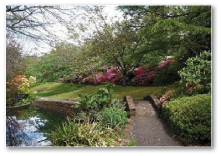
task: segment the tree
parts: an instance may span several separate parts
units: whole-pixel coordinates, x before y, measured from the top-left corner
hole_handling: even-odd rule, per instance
[[[143,50],[141,46],[139,46],[141,39],[137,33],[137,29],[133,28],[127,27],[128,21],[116,22],[112,21],[108,22],[107,17],[103,11],[103,6],[95,6],[91,7],[85,9],[85,15],[84,19],[88,19],[88,24],[91,28],[93,24],[93,28],[92,31],[84,41],[88,41],[92,43],[92,48],[90,53],[100,57],[107,64],[112,65],[116,65],[122,73],[123,77],[123,85],[126,85],[126,81],[129,75],[133,70],[132,66],[138,65],[142,60],[144,53],[136,57],[133,56],[138,55],[138,52]]]
[[[6,37],[6,81],[9,81],[13,79],[16,75],[21,74],[24,69],[24,65],[22,61],[21,46],[17,41],[10,36],[8,34]]]
[[[119,6],[118,8],[123,11],[125,15],[130,16],[130,23],[132,23],[127,26],[139,28],[141,29],[140,34],[144,35],[143,36],[143,43],[146,49],[145,53],[146,52],[152,53],[156,56],[157,55],[166,56],[170,55],[175,56],[185,62],[187,58],[196,56],[196,55],[205,50],[210,51],[211,49],[211,6]]]
[[[58,5],[54,6],[38,5],[7,5],[6,8],[6,32],[19,38],[26,38],[30,40],[30,39],[41,43],[43,42],[52,45],[54,45],[54,43],[59,41],[59,37],[55,34],[53,29],[51,29],[52,25],[58,24],[67,25],[69,20],[70,15],[71,16],[75,14],[72,11],[73,7],[71,6],[66,6]]]
[[[57,44],[54,49],[50,51],[51,52],[40,57],[32,57],[28,56],[26,57],[26,61],[28,64],[28,69],[26,73],[29,75],[33,75],[37,77],[37,80],[41,82],[54,81],[58,79],[59,78],[68,78],[72,73],[72,67],[73,69],[72,63],[75,58],[75,54],[73,54],[77,52],[77,47],[72,44],[63,42],[58,44]],[[28,61],[30,58],[32,61],[31,63],[29,60],[29,64]]]
[[[128,27],[126,21],[125,22],[121,22],[121,23],[117,22],[111,26],[105,26],[102,31],[98,31],[96,36],[94,36],[93,41],[93,45],[96,50],[96,54],[97,53],[104,59],[107,64],[116,65],[120,70],[123,76],[123,85],[125,86],[130,73],[131,71],[132,73],[135,68],[132,67],[138,66],[141,62],[143,57],[143,55],[139,55],[139,58],[137,53],[143,50],[141,46],[139,46],[141,39],[136,32],[136,30],[134,30]]]
[[[92,53],[91,55],[89,46],[90,47],[89,43],[79,47],[67,42],[64,42],[57,44],[53,50],[48,54],[46,54],[42,56],[37,59],[35,58],[36,61],[29,64],[29,68],[27,72],[25,72],[29,75],[33,75],[36,76],[38,81],[43,82],[54,81],[60,79],[58,78],[63,78],[64,80],[68,80],[77,78],[80,86],[83,78],[83,74],[85,74],[85,72],[91,72],[97,69],[100,64],[100,58],[99,60],[97,56],[95,57]]]
[[[78,52],[75,54],[75,58],[73,61],[72,75],[78,79],[78,82],[80,86],[83,79],[83,75],[86,73],[90,73],[92,75],[96,85],[96,80],[95,75],[97,70],[102,68],[101,67],[103,62],[100,56],[96,54],[93,50],[92,42],[90,41],[86,41],[80,48]]]

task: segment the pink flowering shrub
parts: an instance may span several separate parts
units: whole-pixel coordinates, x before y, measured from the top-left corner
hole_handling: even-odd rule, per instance
[[[111,66],[111,68],[109,69],[107,69],[106,76],[109,81],[113,83],[115,83],[115,80],[120,78],[121,76],[122,78],[122,74],[120,70],[115,66]]]
[[[142,74],[146,72],[146,70],[140,66],[141,67],[136,68],[134,71],[134,75],[137,76]]]
[[[94,83],[94,79],[92,75],[90,75],[86,77],[82,80],[83,83],[87,83],[92,84]]]
[[[106,82],[107,81],[107,77],[102,73],[104,72],[98,72],[97,74],[96,72],[95,79],[96,77],[96,82],[99,83]]]
[[[164,61],[158,66],[160,69],[164,69],[168,67],[167,66],[171,63],[171,60],[167,60],[165,61]]]
[[[149,72],[145,72],[141,74],[140,74],[136,76],[135,75],[134,82],[140,85],[149,84],[151,83],[151,81],[155,76],[156,75],[155,72],[151,72],[147,73]]]
[[[95,84],[99,84],[103,82],[106,82],[107,80],[106,74],[105,76],[103,73],[104,72],[98,72],[94,75],[96,76],[90,75],[88,75],[84,78],[83,78],[82,82],[84,83]]]
[[[150,84],[152,79],[155,77],[156,73],[154,71],[148,72],[148,71],[153,68],[148,69],[150,68],[144,69],[143,67],[139,67],[135,69],[134,74],[135,75],[134,79],[134,83],[137,84],[141,85]]]

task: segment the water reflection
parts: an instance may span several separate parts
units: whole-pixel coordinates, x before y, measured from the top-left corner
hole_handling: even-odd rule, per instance
[[[42,110],[35,108],[31,106],[30,108],[21,110],[14,112],[7,112],[6,121],[6,146],[49,146],[50,144],[50,139],[49,135],[56,127],[56,126],[60,125],[63,120],[65,120],[65,116],[44,110]]]

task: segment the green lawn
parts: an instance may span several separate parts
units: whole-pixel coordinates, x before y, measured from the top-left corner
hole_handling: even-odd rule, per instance
[[[78,85],[63,83],[45,83],[39,85],[32,88],[33,91],[37,91],[36,95],[38,98],[43,97],[48,97],[49,99],[58,100],[79,100],[79,94],[87,94],[95,92],[100,88],[104,86],[105,85],[96,85],[98,86],[92,85],[84,85],[81,87],[76,86]],[[137,86],[130,86],[122,87],[121,85],[117,85],[113,88],[114,92],[114,97],[119,98],[123,98],[123,96],[128,95],[132,96],[135,99],[142,99],[144,96],[149,95],[155,95],[160,93],[163,87],[159,86],[141,86],[143,87]]]

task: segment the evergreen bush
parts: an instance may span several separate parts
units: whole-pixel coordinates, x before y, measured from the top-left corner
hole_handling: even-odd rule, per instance
[[[188,143],[195,144],[199,144],[201,145],[206,144],[211,141],[211,94],[199,94],[194,96],[188,97],[184,97],[177,99],[174,100],[164,104],[162,110],[162,114],[163,116],[166,120],[171,128],[172,132],[180,138],[184,139]]]

